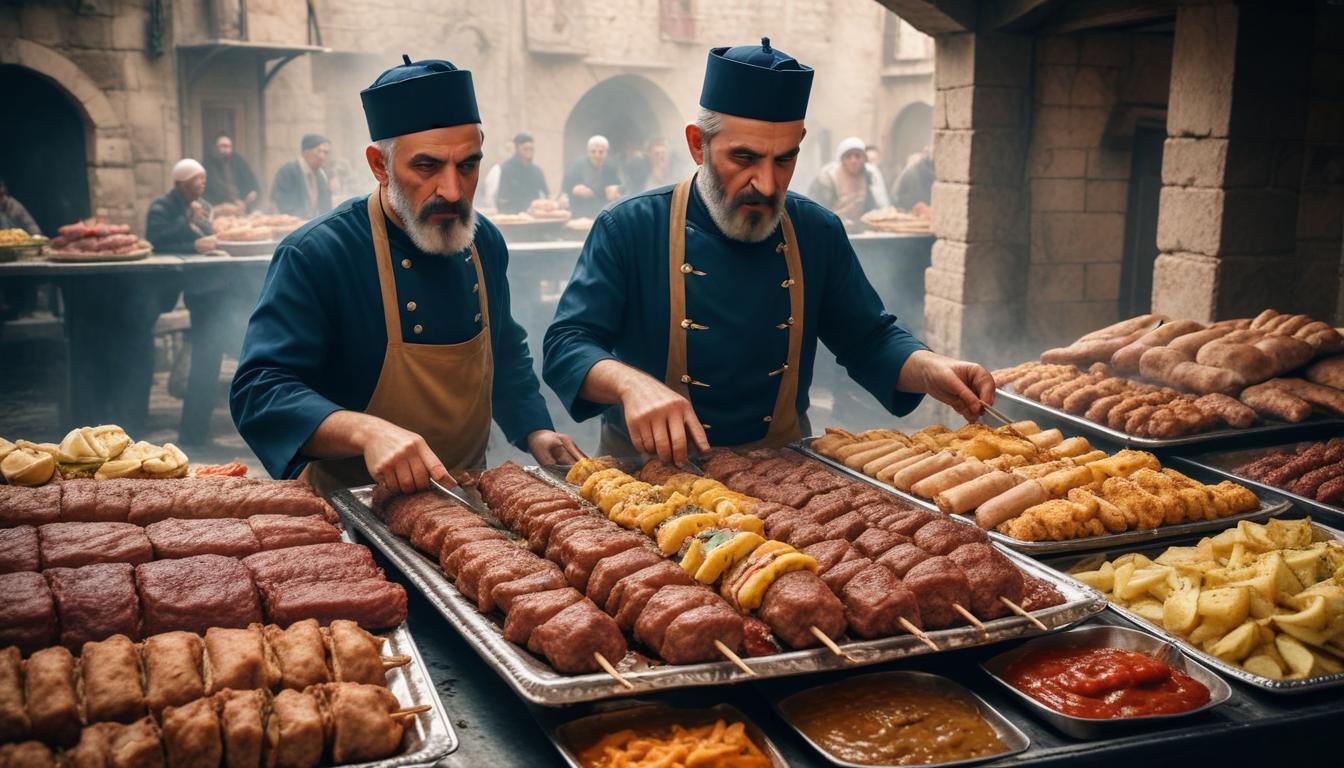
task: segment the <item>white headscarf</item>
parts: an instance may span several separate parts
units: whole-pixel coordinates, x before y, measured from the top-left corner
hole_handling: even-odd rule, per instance
[[[861,138],[851,136],[841,141],[837,147],[836,154],[836,159],[839,160],[843,159],[844,155],[851,151],[866,152],[866,143]]]
[[[188,158],[184,158],[174,165],[171,174],[172,181],[176,183],[186,181],[206,172],[206,170],[201,163],[194,159]]]

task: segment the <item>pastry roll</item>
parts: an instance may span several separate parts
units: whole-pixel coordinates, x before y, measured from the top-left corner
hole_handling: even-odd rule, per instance
[[[933,499],[944,514],[959,514],[972,511],[985,502],[1011,489],[1021,481],[1018,477],[1000,470],[994,470],[936,494]]]
[[[909,491],[914,484],[925,478],[963,462],[963,458],[951,451],[941,451],[927,457],[895,474],[890,481],[893,486],[904,491]]]
[[[989,530],[995,529],[1001,524],[1018,516],[1028,508],[1047,501],[1049,497],[1042,485],[1034,479],[1028,479],[981,503],[975,513],[976,522],[982,528]]]
[[[938,472],[913,484],[909,490],[915,494],[924,498],[933,498],[937,494],[980,476],[992,472],[991,468],[978,459],[972,458]]]

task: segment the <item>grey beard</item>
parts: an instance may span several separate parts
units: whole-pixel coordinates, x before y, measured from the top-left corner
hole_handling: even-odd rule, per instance
[[[782,215],[785,196],[781,193],[779,203],[769,216],[749,213],[739,213],[732,209],[726,199],[727,193],[721,180],[707,157],[696,176],[696,187],[713,221],[726,236],[733,240],[751,243],[761,242],[770,236],[776,228]]]
[[[459,218],[438,226],[420,221],[418,212],[394,177],[389,174],[388,185],[388,199],[391,206],[401,220],[407,234],[418,249],[427,253],[447,256],[460,253],[472,243],[477,225],[477,219],[474,207],[470,207],[470,213],[466,219]]]

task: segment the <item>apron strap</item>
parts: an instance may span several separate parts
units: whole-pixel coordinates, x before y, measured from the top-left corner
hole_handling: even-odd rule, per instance
[[[685,226],[692,176],[677,184],[673,191],[669,221],[668,273],[669,277],[669,318],[668,357],[665,372],[665,385],[689,400],[690,396],[688,383],[684,379],[688,370],[687,347],[687,333],[681,324],[685,316],[685,276],[681,270],[685,260]]]
[[[784,240],[784,251],[787,267],[790,310],[786,367],[782,374],[779,390],[766,440],[775,444],[799,438],[799,417],[796,409],[803,332],[804,296],[804,284],[800,253],[791,220],[786,211],[781,218]]]
[[[388,344],[400,344],[403,338],[392,263],[385,219],[380,198],[380,189],[376,189],[368,198],[367,207],[379,279]]]

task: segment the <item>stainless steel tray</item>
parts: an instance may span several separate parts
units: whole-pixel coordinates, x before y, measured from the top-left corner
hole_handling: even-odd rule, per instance
[[[742,721],[747,735],[765,755],[774,768],[788,768],[788,763],[775,745],[758,725],[735,707],[722,703],[707,707],[685,708],[659,703],[638,701],[598,704],[595,712],[562,722],[561,718],[545,713],[537,713],[550,739],[570,768],[583,768],[577,754],[606,734],[628,728],[674,722],[691,727],[707,724],[722,719],[729,723]]]
[[[781,700],[771,702],[780,718],[817,752],[833,763],[850,768],[890,768],[879,764],[857,763],[841,759],[818,744],[789,717],[785,706],[789,700],[820,688],[849,686],[859,680],[878,679],[888,684],[917,688],[936,694],[962,699],[974,704],[1004,745],[1006,750],[991,755],[938,763],[922,763],[918,765],[948,768],[1001,759],[1023,752],[1030,746],[1030,739],[1015,725],[973,692],[951,679],[931,673],[904,671],[886,671],[861,675],[799,691]]]
[[[404,623],[393,630],[376,634],[388,641],[388,653],[409,656],[412,660],[406,666],[388,671],[387,686],[397,697],[403,707],[425,704],[431,705],[431,710],[416,715],[406,727],[401,754],[381,761],[348,765],[344,768],[405,768],[434,765],[459,747],[459,739],[408,627]]]
[[[1087,551],[1124,545],[1146,544],[1202,532],[1221,530],[1242,520],[1261,521],[1282,513],[1292,506],[1275,488],[1260,492],[1260,508],[1240,515],[1142,530],[1060,541],[1025,542],[994,530],[986,531],[990,538],[1006,547],[1032,555],[1066,552]],[[809,437],[791,445],[790,447],[820,462],[833,471],[866,483],[920,508],[942,515],[937,505],[930,501],[900,490],[821,454],[810,447],[814,437]],[[964,515],[949,515],[951,519],[971,525],[976,525],[973,519]],[[1191,471],[1192,478],[1203,482],[1209,479],[1207,472]]]
[[[1324,515],[1327,519],[1337,522],[1344,522],[1344,508],[1328,504],[1234,473],[1235,468],[1261,457],[1274,450],[1294,452],[1300,447],[1314,441],[1300,441],[1263,447],[1206,453],[1187,457],[1177,457],[1176,461],[1184,468],[1206,472],[1224,479],[1229,479],[1266,494],[1277,494],[1288,500],[1300,509],[1313,515]]]
[[[839,645],[850,659],[840,657],[823,648],[795,651],[743,660],[757,675],[749,677],[728,661],[673,666],[649,664],[633,652],[616,665],[633,688],[625,689],[605,674],[562,675],[522,648],[503,639],[501,616],[480,614],[474,601],[466,600],[440,570],[438,564],[389,531],[367,506],[371,495],[368,487],[341,491],[332,496],[332,505],[394,564],[522,698],[546,707],[629,696],[652,691],[736,682],[858,667],[932,652],[912,635],[901,635],[871,640],[844,640]],[[1105,609],[1105,599],[1099,592],[1022,556],[1007,553],[1023,571],[1056,587],[1066,599],[1063,604],[1032,613],[1052,631],[1073,625]],[[929,637],[943,650],[983,645],[1015,638],[1043,634],[1024,618],[1011,615],[984,623],[989,637],[986,642],[972,626],[928,632]],[[574,488],[529,466],[528,471],[569,490]]]
[[[1028,642],[982,663],[981,668],[1017,698],[1021,705],[1065,734],[1081,739],[1109,738],[1120,733],[1168,724],[1172,721],[1202,713],[1225,702],[1232,695],[1230,686],[1208,668],[1187,657],[1173,643],[1138,630],[1108,625],[1089,625]],[[1172,667],[1189,675],[1208,689],[1211,700],[1200,707],[1180,713],[1109,719],[1083,718],[1058,712],[1009,683],[1004,676],[1008,667],[1025,655],[1043,648],[1078,648],[1113,648],[1135,651],[1160,659]]]
[[[1280,422],[1274,421],[1243,429],[1221,429],[1166,439],[1132,436],[1127,433],[1044,404],[1003,388],[997,388],[996,397],[1016,404],[1045,415],[1052,419],[1067,423],[1077,429],[1131,448],[1162,449],[1231,441],[1266,435],[1284,436],[1337,425],[1344,430],[1344,419],[1332,418],[1313,418],[1297,423]]]
[[[1108,608],[1143,629],[1179,647],[1183,652],[1224,675],[1264,691],[1279,694],[1293,694],[1306,693],[1344,686],[1344,673],[1322,676],[1304,680],[1274,680],[1254,674],[1209,654],[1166,629],[1122,607],[1108,601]],[[1082,584],[1067,574],[1070,568],[1085,559],[1103,557],[1107,560],[1134,551],[1152,558],[1168,547],[1198,543],[1199,537],[1188,537],[1180,540],[1163,542],[1159,545],[1140,548],[1127,547],[1090,554],[1084,557],[1061,557],[1048,559],[1045,564],[1056,570],[1058,575],[1077,584]],[[1312,522],[1316,536],[1344,541],[1343,532]]]

